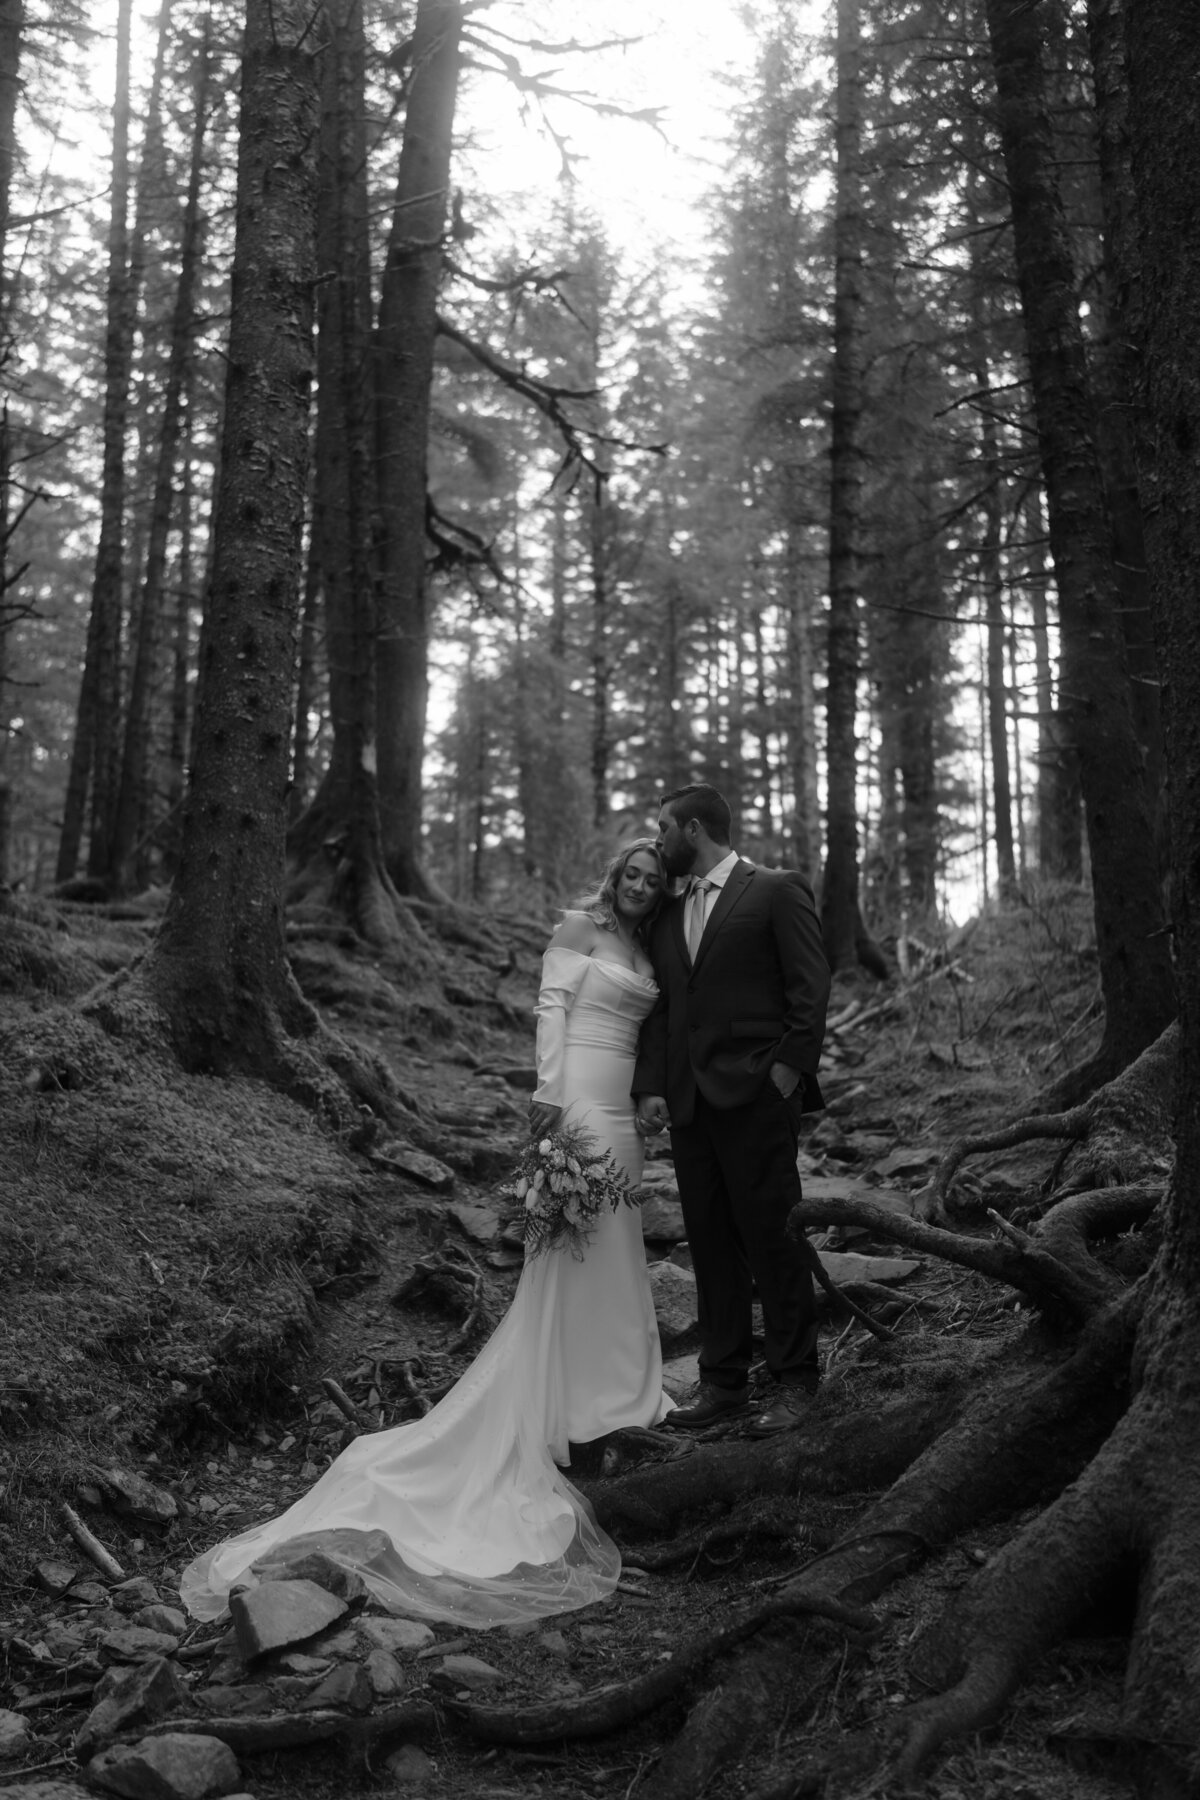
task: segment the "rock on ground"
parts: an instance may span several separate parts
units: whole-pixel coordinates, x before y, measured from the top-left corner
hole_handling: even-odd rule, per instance
[[[241,1775],[237,1760],[227,1745],[218,1738],[180,1733],[169,1733],[145,1739],[133,1746],[116,1746],[104,1751],[89,1763],[86,1773],[89,1784],[123,1796],[128,1800],[203,1800],[232,1794],[240,1787]]]
[[[264,1581],[256,1588],[230,1594],[229,1607],[239,1649],[247,1660],[271,1650],[303,1642],[344,1616],[349,1609],[345,1602],[308,1580],[292,1581]]]

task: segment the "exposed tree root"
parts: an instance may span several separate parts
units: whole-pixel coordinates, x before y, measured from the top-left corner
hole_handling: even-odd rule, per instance
[[[806,1587],[799,1578],[778,1595],[743,1609],[724,1625],[680,1648],[668,1661],[627,1682],[610,1685],[583,1695],[521,1708],[490,1707],[468,1702],[446,1702],[446,1707],[476,1738],[513,1745],[551,1742],[563,1738],[588,1738],[606,1735],[634,1722],[662,1703],[682,1693],[700,1667],[754,1635],[768,1623],[802,1614],[826,1619],[857,1632],[873,1631],[875,1622],[871,1613],[831,1595],[825,1582]]]
[[[711,1791],[709,1784],[724,1769],[736,1762],[747,1747],[773,1738],[785,1720],[795,1726],[810,1713],[815,1695],[826,1685],[831,1659],[815,1645],[813,1634],[787,1620],[762,1632],[761,1640],[733,1652],[719,1684],[709,1689],[690,1713],[679,1736],[665,1750],[653,1777],[654,1800],[695,1800],[695,1796]]]
[[[1062,1263],[1077,1262],[1087,1254],[1090,1242],[1125,1231],[1150,1219],[1159,1208],[1165,1190],[1161,1184],[1143,1183],[1074,1193],[1056,1203],[1038,1222],[1035,1235],[1039,1245]]]
[[[753,1540],[787,1541],[796,1539],[800,1529],[800,1520],[796,1504],[777,1501],[764,1501],[741,1508],[716,1524],[685,1533],[662,1544],[644,1545],[623,1552],[623,1563],[628,1567],[656,1571],[685,1564],[694,1566],[702,1558],[718,1561],[709,1554],[719,1546],[732,1543],[742,1546]]]
[[[1064,1139],[1088,1145],[1087,1161],[1075,1172],[1072,1187],[1081,1190],[1140,1180],[1149,1162],[1168,1157],[1170,1146],[1170,1104],[1179,1040],[1178,1024],[1173,1024],[1134,1062],[1079,1105],[1059,1113],[1030,1116],[994,1133],[959,1139],[949,1147],[928,1187],[917,1198],[917,1216],[928,1221],[944,1217],[951,1183],[962,1163],[970,1157],[1041,1139]]]
[[[870,1507],[860,1522],[861,1531],[908,1531],[934,1547],[942,1546],[982,1518],[998,1516],[1056,1493],[1077,1476],[1109,1434],[1127,1403],[1130,1358],[1144,1294],[1140,1287],[1125,1294],[1086,1326],[1073,1353],[1051,1368],[1017,1373],[1009,1380],[993,1382],[948,1431],[911,1463],[889,1491]]]
[[[1087,1319],[1112,1299],[1113,1280],[1085,1254],[1061,1260],[1033,1239],[1021,1245],[988,1241],[913,1219],[862,1199],[805,1199],[793,1209],[792,1218],[801,1225],[851,1224],[864,1227],[875,1235],[915,1251],[973,1270],[1027,1294],[1037,1305],[1064,1308],[1076,1319]]]
[[[905,1733],[894,1771],[902,1779],[909,1779],[944,1741],[992,1724],[1035,1659],[1063,1635],[1114,1578],[1130,1554],[1129,1502],[1137,1484],[1128,1446],[1139,1436],[1134,1412],[1100,1451],[1085,1475],[1006,1547],[973,1584],[965,1605],[925,1634],[916,1669],[923,1680],[952,1682],[945,1692],[910,1709],[897,1726]]]
[[[367,1115],[399,1128],[408,1118],[386,1066],[350,1045],[329,1028],[287,975],[281,993],[268,992],[264,986],[240,986],[232,975],[221,985],[190,965],[152,956],[104,982],[80,1007],[81,1016],[130,1049],[172,1054],[188,1072],[223,1075],[244,1073],[264,1081],[308,1107],[333,1129],[361,1136]]]
[[[439,1725],[437,1710],[428,1702],[417,1698],[365,1717],[355,1717],[329,1708],[274,1715],[167,1719],[137,1726],[136,1736],[176,1733],[217,1737],[238,1755],[257,1754],[304,1747],[337,1738],[344,1739],[350,1754],[361,1766],[368,1766],[373,1754],[399,1741],[431,1736]]]
[[[691,1455],[657,1467],[641,1468],[615,1480],[585,1485],[602,1527],[616,1535],[623,1527],[660,1536],[669,1531],[674,1520],[687,1513],[711,1513],[774,1494],[861,1492],[891,1482],[944,1428],[955,1407],[954,1399],[926,1396],[854,1415],[814,1420],[800,1430],[753,1443],[737,1437],[695,1447]]]

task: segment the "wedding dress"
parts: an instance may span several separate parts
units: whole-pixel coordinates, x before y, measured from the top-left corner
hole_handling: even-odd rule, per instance
[[[623,1426],[656,1424],[671,1407],[661,1387],[661,1356],[637,1208],[622,1205],[614,1214],[605,1209],[582,1261],[555,1249],[526,1262],[512,1306],[487,1344],[454,1387],[422,1420],[355,1439],[302,1499],[279,1517],[252,1527],[201,1556],[185,1570],[179,1590],[188,1611],[202,1620],[221,1616],[232,1586],[250,1586],[269,1575],[280,1556],[316,1547],[359,1574],[374,1597],[396,1613],[479,1628],[519,1622],[584,1606],[610,1593],[620,1573],[620,1555],[555,1462],[568,1462],[568,1440],[581,1444]],[[579,1125],[612,1154],[633,1183],[640,1179],[642,1155],[630,1094],[637,1033],[658,992],[652,980],[614,962],[554,947],[545,954],[538,1006],[538,1098],[564,1105],[564,1121]]]

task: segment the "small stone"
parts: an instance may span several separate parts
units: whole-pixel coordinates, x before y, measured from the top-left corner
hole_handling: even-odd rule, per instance
[[[136,1627],[142,1627],[179,1638],[187,1631],[187,1616],[179,1609],[156,1603],[141,1608],[131,1616],[131,1624]]]
[[[499,1231],[498,1217],[489,1207],[463,1202],[456,1202],[446,1208],[448,1216],[453,1218],[467,1237],[485,1246],[493,1244],[497,1239]]]
[[[942,1152],[936,1146],[912,1146],[895,1150],[876,1166],[876,1173],[885,1179],[921,1176],[929,1172],[939,1162]]]
[[[145,1737],[135,1746],[115,1746],[102,1752],[88,1764],[86,1773],[89,1783],[134,1800],[204,1800],[233,1793],[240,1786],[241,1776],[236,1757],[226,1744],[216,1737],[179,1733],[165,1733],[156,1737]]]
[[[665,1347],[678,1344],[697,1331],[697,1310],[696,1283],[693,1274],[665,1261],[652,1265],[649,1275],[659,1331]]]
[[[220,1502],[210,1495],[205,1494],[200,1496],[197,1502],[198,1511],[205,1514],[215,1514],[220,1508]]]
[[[391,1617],[366,1617],[359,1621],[359,1631],[378,1647],[393,1652],[402,1650],[412,1652],[423,1650],[435,1643],[435,1634],[428,1625],[413,1620]]]
[[[109,1606],[110,1592],[103,1584],[93,1580],[83,1579],[73,1583],[66,1597],[70,1601],[90,1606],[104,1606],[114,1620],[119,1623],[121,1615]]]
[[[331,1635],[323,1635],[314,1646],[314,1651],[330,1659],[342,1658],[356,1655],[360,1649],[360,1642],[358,1630],[353,1628],[339,1631]]]
[[[134,1667],[108,1671],[95,1690],[96,1704],[75,1738],[75,1753],[82,1762],[124,1730],[154,1722],[187,1705],[188,1690],[176,1665],[158,1657]]]
[[[174,1496],[133,1472],[112,1468],[96,1472],[106,1501],[117,1514],[157,1524],[166,1524],[178,1515],[178,1506]]]
[[[539,1639],[539,1645],[549,1653],[558,1657],[570,1657],[570,1646],[567,1639],[561,1631],[551,1630],[542,1633]]]
[[[446,1656],[442,1661],[437,1672],[443,1679],[443,1684],[475,1691],[487,1688],[503,1681],[504,1677],[500,1671],[480,1659],[470,1655],[456,1654]]]
[[[131,1624],[118,1630],[106,1633],[100,1640],[100,1648],[111,1661],[134,1663],[168,1655],[177,1648],[178,1635]]]
[[[301,1652],[291,1651],[279,1657],[279,1666],[293,1675],[312,1677],[326,1673],[331,1666],[329,1658],[316,1656]]]
[[[405,1744],[385,1758],[384,1767],[398,1787],[414,1787],[426,1784],[433,1778],[436,1772],[434,1763],[427,1753],[417,1745]]]
[[[23,1715],[4,1709],[0,1709],[0,1761],[15,1759],[23,1755],[29,1746],[30,1736],[29,1723]]]
[[[346,1662],[336,1666],[313,1688],[308,1692],[301,1704],[303,1710],[331,1708],[360,1713],[369,1711],[376,1696],[367,1672],[360,1663]]]
[[[34,1578],[38,1586],[53,1598],[58,1598],[68,1590],[79,1576],[80,1572],[77,1568],[64,1563],[48,1560],[38,1564],[34,1571]]]
[[[248,1659],[270,1650],[304,1642],[346,1614],[347,1608],[344,1602],[310,1581],[268,1581],[253,1589],[230,1594],[229,1607],[241,1654]]]
[[[665,1193],[657,1191],[644,1200],[640,1209],[642,1234],[645,1241],[653,1243],[678,1243],[686,1240],[687,1234],[681,1205]]]
[[[265,1686],[213,1684],[198,1691],[195,1696],[198,1707],[210,1717],[228,1717],[263,1713],[270,1707],[272,1700],[271,1690]]]
[[[822,1264],[835,1286],[844,1287],[868,1281],[886,1284],[902,1281],[922,1267],[918,1261],[897,1257],[868,1256],[854,1252],[821,1251],[819,1255]]]
[[[312,1549],[294,1550],[289,1554],[285,1545],[252,1565],[252,1572],[261,1581],[309,1581],[351,1605],[364,1600],[368,1591],[360,1576],[354,1571],[344,1567],[325,1552]]]
[[[371,1159],[376,1165],[406,1175],[435,1192],[446,1192],[454,1187],[455,1177],[453,1170],[436,1158],[405,1144],[391,1142],[372,1153]]]
[[[403,1691],[407,1685],[405,1673],[395,1656],[385,1649],[377,1647],[371,1650],[365,1662],[365,1670],[375,1696],[380,1699],[390,1698]]]
[[[160,1596],[155,1584],[146,1577],[136,1576],[115,1585],[109,1591],[112,1603],[124,1612],[132,1614],[142,1608],[159,1603]]]

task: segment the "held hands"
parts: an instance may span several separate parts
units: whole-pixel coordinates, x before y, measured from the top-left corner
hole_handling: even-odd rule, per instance
[[[769,1069],[770,1079],[780,1093],[785,1099],[790,1098],[800,1084],[802,1077],[799,1071],[779,1061],[774,1061]]]
[[[636,1123],[637,1128],[644,1136],[655,1135],[668,1127],[670,1122],[666,1100],[660,1096],[643,1095],[639,1099],[637,1108]]]
[[[556,1129],[562,1116],[562,1107],[534,1100],[530,1102],[529,1109],[530,1132],[532,1137],[540,1137]]]

